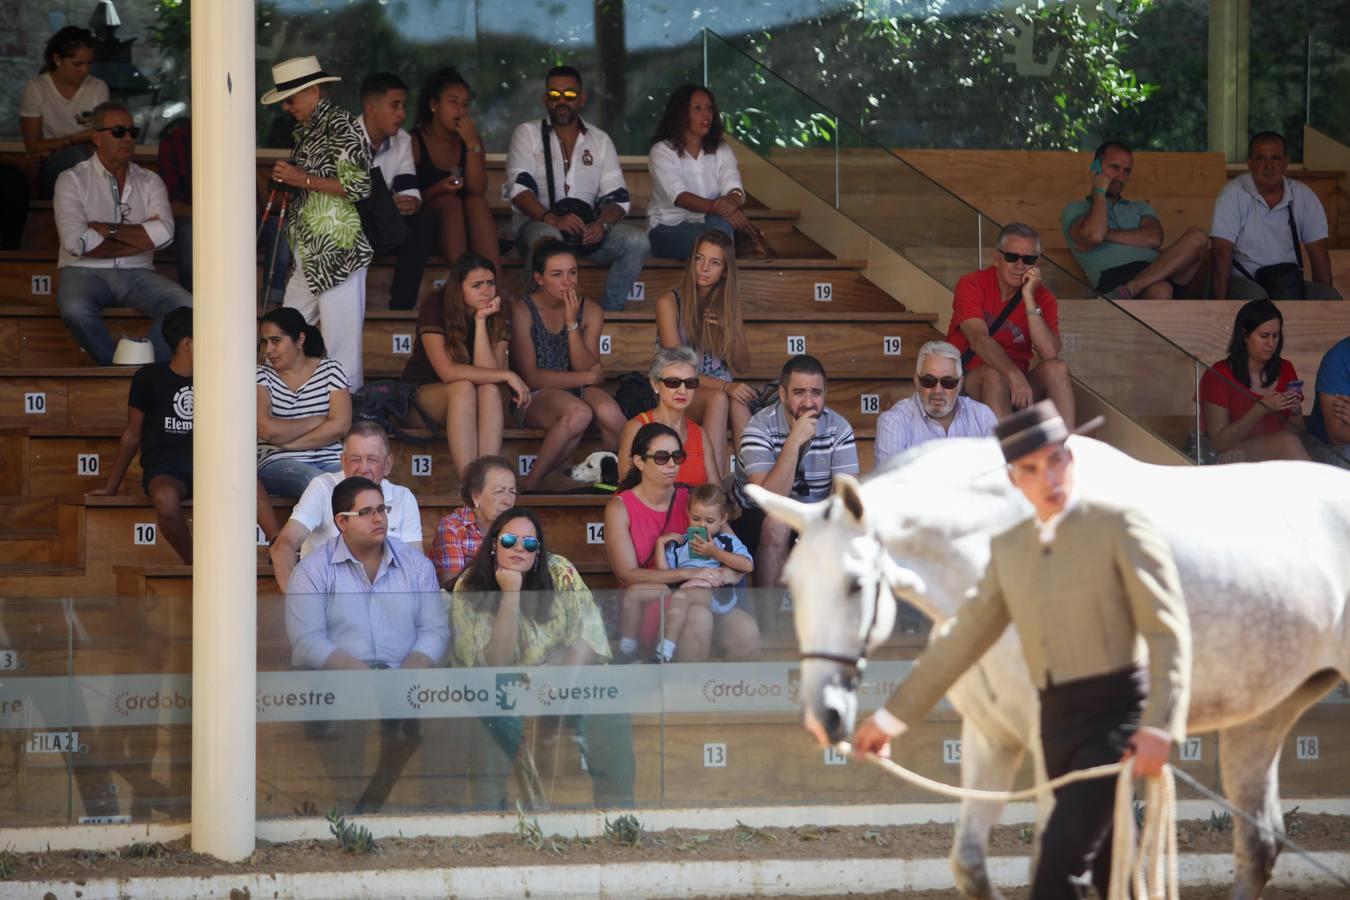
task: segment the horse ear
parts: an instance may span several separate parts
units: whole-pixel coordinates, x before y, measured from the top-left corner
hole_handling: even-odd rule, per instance
[[[804,532],[808,524],[823,517],[828,504],[805,504],[769,491],[758,485],[747,484],[745,488],[747,495],[768,515],[785,523],[800,534]]]
[[[845,473],[835,474],[833,481],[834,495],[842,501],[844,507],[856,522],[861,524],[864,518],[864,508],[861,493],[861,484],[854,476]]]

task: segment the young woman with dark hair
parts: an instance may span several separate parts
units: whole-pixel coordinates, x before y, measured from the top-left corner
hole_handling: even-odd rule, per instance
[[[722,139],[723,128],[716,100],[708,87],[686,83],[672,94],[650,142],[649,165],[653,190],[648,208],[649,238],[654,256],[684,260],[690,256],[702,231],[715,230],[734,240],[736,230],[751,233],[752,226],[742,211],[746,197],[733,151]]]
[[[1306,460],[1310,458],[1300,436],[1305,432],[1302,384],[1292,364],[1283,358],[1283,316],[1274,303],[1266,298],[1246,303],[1236,315],[1226,358],[1215,363],[1201,378],[1199,393],[1205,427],[1212,449],[1220,454],[1220,462],[1253,461],[1276,459]]]
[[[599,343],[604,320],[599,304],[589,303],[577,292],[577,256],[567,244],[555,239],[540,240],[531,254],[533,293],[512,301],[512,332],[510,348],[512,365],[534,392],[526,409],[515,411],[517,425],[548,430],[533,468],[521,481],[522,492],[537,490],[545,477],[565,462],[593,421],[600,430],[604,449],[617,448],[625,419],[614,398],[601,387],[605,376],[600,360]]]
[[[414,350],[401,379],[420,385],[415,396],[416,406],[410,426],[423,422],[444,428],[453,464],[461,477],[474,458],[501,453],[504,424],[501,385],[506,385],[519,409],[527,408],[532,393],[524,381],[507,367],[507,351],[510,329],[502,312],[494,262],[473,252],[454,260],[444,290],[426,297],[420,306]]]
[[[421,231],[427,253],[436,242],[425,240],[428,234],[439,234],[439,248],[446,261],[455,260],[470,250],[491,262],[494,270],[501,269],[496,225],[486,199],[487,171],[484,146],[474,120],[468,115],[473,91],[455,68],[436,69],[423,83],[418,98],[413,135],[413,154],[424,205],[412,225]]]
[[[91,155],[94,131],[90,126],[90,117],[94,107],[110,99],[106,82],[89,74],[94,57],[94,35],[87,29],[75,26],[66,26],[55,33],[46,44],[39,74],[24,85],[20,101],[20,129],[29,163],[30,174],[39,173],[41,196],[51,198],[57,175]]]
[[[256,367],[257,397],[258,467],[260,480],[271,494],[299,497],[311,479],[321,473],[340,471],[341,440],[351,426],[352,408],[347,378],[340,363],[325,355],[325,345],[318,328],[307,323],[298,310],[284,306],[267,313],[259,323],[262,352],[266,362]]]

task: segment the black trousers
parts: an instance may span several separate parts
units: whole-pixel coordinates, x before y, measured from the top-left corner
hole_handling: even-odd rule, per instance
[[[1041,693],[1041,736],[1048,777],[1119,761],[1130,735],[1137,729],[1147,692],[1147,671],[1134,668],[1050,686]],[[1044,833],[1031,891],[1031,900],[1085,900],[1092,885],[1102,899],[1108,895],[1111,864],[1112,826],[1116,783],[1114,779],[1095,779],[1070,785],[1055,791],[1055,806]]]

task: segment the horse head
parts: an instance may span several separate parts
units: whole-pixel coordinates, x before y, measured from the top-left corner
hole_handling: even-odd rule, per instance
[[[752,499],[770,515],[791,526],[801,537],[784,568],[784,578],[792,590],[794,623],[802,658],[800,693],[805,725],[820,741],[843,741],[855,727],[858,683],[868,653],[888,638],[895,624],[897,596],[921,595],[925,590],[922,578],[892,560],[868,519],[859,482],[849,475],[835,475],[833,495],[824,501],[808,505],[751,485],[747,488]]]

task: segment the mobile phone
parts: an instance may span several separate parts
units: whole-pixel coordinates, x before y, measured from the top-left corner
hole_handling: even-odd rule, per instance
[[[1098,174],[1102,174],[1102,167],[1100,159],[1094,159],[1090,166],[1090,172],[1095,175]]]
[[[686,543],[696,538],[706,541],[709,537],[707,528],[700,526],[691,526],[687,528],[686,537]],[[690,559],[708,559],[706,555],[697,552],[690,548]]]
[[[1297,395],[1301,401],[1305,398],[1303,393],[1304,383],[1302,380],[1293,380],[1288,383],[1287,390]]]

